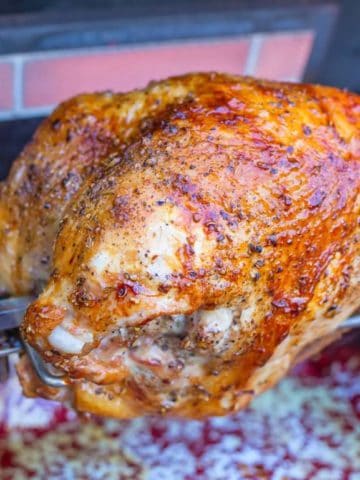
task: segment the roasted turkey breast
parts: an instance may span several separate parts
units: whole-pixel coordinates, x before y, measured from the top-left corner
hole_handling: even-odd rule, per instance
[[[1,190],[0,221],[1,286],[4,292],[19,294],[44,289],[28,310],[22,328],[25,338],[41,353],[44,359],[66,373],[69,385],[67,395],[79,410],[121,417],[160,413],[196,417],[226,414],[243,407],[257,394],[270,387],[283,376],[301,351],[310,343],[329,334],[360,305],[359,195],[360,191],[360,100],[357,95],[324,86],[278,83],[212,73],[188,75],[150,84],[147,89],[124,94],[81,95],[63,104],[46,120],[17,160]],[[32,377],[23,363],[19,370],[26,392],[31,394]],[[50,397],[59,393],[37,384],[35,392]]]

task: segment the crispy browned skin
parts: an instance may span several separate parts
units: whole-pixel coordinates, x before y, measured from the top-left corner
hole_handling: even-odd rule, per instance
[[[17,162],[3,191],[16,239],[12,266],[3,282],[11,291],[26,292],[48,277],[48,262],[41,263],[44,252],[49,258],[57,226],[52,275],[39,299],[28,310],[23,328],[26,338],[50,361],[67,372],[78,409],[120,417],[159,412],[193,417],[228,413],[245,406],[254,395],[266,389],[282,377],[304,346],[331,331],[359,305],[360,100],[356,95],[321,86],[284,84],[216,74],[199,74],[171,79],[130,95],[84,95],[61,106],[43,126]],[[3,234],[3,253],[8,241]]]
[[[166,108],[169,103],[186,97],[185,87],[180,80],[151,85],[146,91],[138,91],[125,94],[101,93],[80,95],[60,105],[42,124],[35,133],[34,137],[14,163],[7,180],[0,185],[0,258],[3,259],[0,274],[0,293],[22,294],[38,290],[48,280],[52,266],[52,252],[55,235],[62,214],[68,202],[90,174],[96,170],[103,160],[115,161],[120,157],[125,146],[136,135],[148,127],[152,117]]]

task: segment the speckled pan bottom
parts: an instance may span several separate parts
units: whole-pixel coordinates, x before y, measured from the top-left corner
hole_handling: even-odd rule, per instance
[[[0,479],[19,480],[30,478],[67,480],[78,479],[215,480],[266,480],[360,480],[360,336],[350,335],[315,358],[300,365],[274,389],[258,398],[249,409],[227,418],[212,418],[205,421],[186,421],[151,418],[143,418],[131,421],[122,421],[95,419],[90,420],[78,419],[74,413],[52,402],[26,399],[22,396],[15,376],[0,389]]]

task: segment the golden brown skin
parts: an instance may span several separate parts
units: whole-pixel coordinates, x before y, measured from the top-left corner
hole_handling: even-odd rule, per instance
[[[63,103],[40,126],[32,139],[14,163],[7,180],[0,185],[0,257],[3,261],[0,273],[0,293],[21,294],[40,290],[42,285],[48,280],[52,266],[52,253],[54,240],[61,216],[69,201],[88,176],[95,171],[102,162],[117,161],[126,145],[137,135],[147,128],[153,117],[179,98],[185,100],[188,91],[182,81],[174,80],[150,85],[147,90],[120,94],[110,92],[80,95]],[[193,83],[190,78],[187,83]]]
[[[359,242],[360,143],[360,97],[328,87],[269,82],[217,74],[199,74],[171,79],[127,95],[93,95],[71,100],[49,119],[15,165],[5,187],[7,202],[13,208],[15,245],[12,266],[2,284],[15,293],[28,291],[47,278],[49,267],[38,262],[44,252],[51,258],[51,246],[54,242],[53,271],[44,291],[28,310],[23,327],[24,336],[52,363],[67,372],[76,408],[122,418],[148,413],[165,413],[196,417],[225,414],[243,407],[254,397],[281,378],[306,345],[328,334],[360,305]],[[29,157],[37,158],[37,178],[29,177]],[[64,179],[75,170],[76,178],[68,191]],[[67,141],[68,124],[79,134]],[[53,122],[59,116],[60,126],[54,131]],[[4,233],[2,251],[9,250]],[[51,208],[44,208],[44,202],[51,198]],[[17,174],[23,164],[27,173]]]

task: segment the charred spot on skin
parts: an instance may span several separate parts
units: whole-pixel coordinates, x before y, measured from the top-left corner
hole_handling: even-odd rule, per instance
[[[290,196],[286,194],[282,194],[281,197],[280,197],[286,207],[290,207],[292,204],[292,200]]]
[[[54,131],[58,131],[60,128],[61,124],[61,120],[59,119],[54,119],[51,123],[52,128]]]
[[[311,282],[309,277],[305,275],[302,275],[298,280],[299,290],[300,294],[305,294],[311,287]]]
[[[73,134],[71,131],[72,130],[68,130],[66,134],[66,138],[65,139],[66,143],[69,143],[72,139],[74,135]]]
[[[254,267],[256,268],[260,268],[264,266],[265,264],[265,260],[260,259],[258,260],[254,263]]]
[[[161,127],[163,130],[165,132],[171,135],[172,134],[176,134],[178,131],[178,127],[174,124],[169,123],[164,121],[161,122]]]
[[[36,178],[39,172],[38,173],[38,168],[36,164],[32,163],[30,164],[29,165],[27,171],[27,176],[30,183],[36,180]],[[26,188],[25,184],[24,187]],[[30,186],[29,188],[31,188]]]
[[[78,205],[78,206],[74,208],[74,213],[76,213],[80,216],[84,216],[84,215],[86,211],[86,204],[84,200],[81,200]]]
[[[60,273],[58,268],[54,268],[51,273],[51,278],[55,280],[59,278]]]
[[[187,243],[188,244],[185,244],[183,248],[184,250],[185,255],[187,256],[191,256],[195,254],[195,253],[194,249],[191,244]]]
[[[158,285],[158,291],[161,293],[167,294],[171,289],[171,285],[165,283]]]
[[[272,167],[270,165],[264,162],[260,161],[256,162],[255,165],[259,168],[263,170],[268,170]]]
[[[176,359],[174,360],[169,362],[167,366],[168,366],[168,368],[174,371],[181,371],[184,367],[185,366],[184,362],[180,359]]]
[[[117,286],[116,291],[116,296],[119,298],[124,298],[127,294],[128,290],[126,285],[125,284],[121,284]]]
[[[329,314],[335,315],[335,313],[337,313],[339,308],[338,305],[334,304],[332,305],[327,309],[326,313]]]
[[[92,307],[97,303],[99,299],[91,292],[86,288],[82,286],[81,287],[77,287],[74,291],[70,296],[70,301],[73,306],[78,307]]]
[[[192,280],[193,278],[193,280],[197,278],[198,274],[197,276],[197,272],[193,271],[190,271],[188,275]]]
[[[220,213],[220,215],[224,220],[229,221],[231,217],[230,216],[228,213],[223,210],[221,210]]]
[[[205,226],[206,228],[209,233],[212,232],[216,232],[218,231],[217,226],[214,222],[210,221],[205,224]]]
[[[252,243],[249,243],[248,245],[248,249],[250,253],[261,253],[263,251],[263,247],[260,245]]]
[[[85,284],[86,280],[86,278],[81,276],[76,279],[76,285],[77,287],[81,287]]]
[[[177,392],[173,391],[171,391],[168,398],[170,402],[175,403],[178,401],[178,396]]]
[[[46,255],[48,256],[44,256],[40,259],[40,263],[43,265],[47,265],[48,264],[50,260],[50,256]]]

